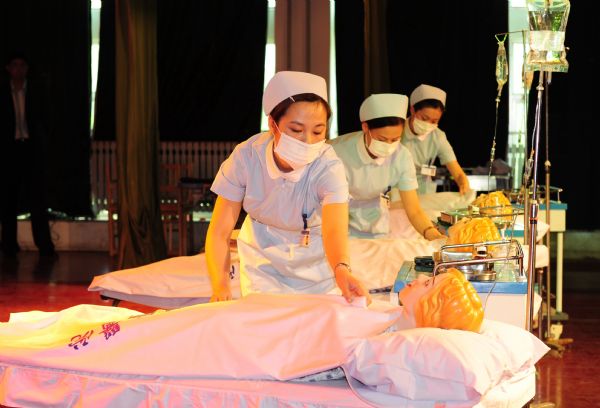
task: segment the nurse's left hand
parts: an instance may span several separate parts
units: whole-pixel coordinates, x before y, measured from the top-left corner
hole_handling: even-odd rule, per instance
[[[225,285],[224,286],[219,288],[215,290],[213,290],[213,293],[210,299],[210,302],[215,302],[232,300],[232,294],[230,289],[229,286]]]
[[[365,297],[367,301],[367,305],[371,303],[371,297],[368,291],[360,280],[355,277],[351,274],[350,270],[342,265],[339,265],[334,272],[336,282],[342,293],[342,294],[349,303],[353,301],[355,297]]]

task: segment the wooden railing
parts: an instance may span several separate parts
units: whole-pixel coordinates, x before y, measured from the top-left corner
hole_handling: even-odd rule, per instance
[[[238,142],[160,142],[160,162],[167,164],[192,164],[192,176],[201,179],[213,179],[217,172],[221,163],[229,156]],[[93,141],[91,148],[90,168],[91,180],[92,205],[96,212],[107,209],[107,202],[108,193],[107,188],[109,184],[106,179],[107,175],[116,175],[117,163],[116,141]]]

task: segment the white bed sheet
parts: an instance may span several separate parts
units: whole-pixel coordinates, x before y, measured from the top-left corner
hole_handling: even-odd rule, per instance
[[[178,308],[208,301],[212,292],[206,264],[205,253],[196,255],[172,258],[140,267],[122,270],[96,276],[88,288],[89,291],[97,291],[103,296],[166,309]],[[431,255],[440,244],[420,238],[414,239],[350,239],[349,248],[352,258],[353,273],[365,283],[368,289],[378,289],[392,286],[404,261],[413,260],[415,256]],[[233,298],[240,298],[239,259],[236,252],[232,250],[232,272],[230,273]]]
[[[88,288],[89,291],[97,291],[103,296],[164,309],[170,309],[208,302],[212,292],[206,264],[205,253],[192,256],[176,257],[135,268],[118,271],[96,276]],[[414,239],[350,239],[349,247],[352,258],[353,273],[365,283],[368,289],[378,289],[392,286],[404,261],[411,261],[417,256],[431,255],[434,251],[439,249],[439,242],[432,242],[419,238]],[[232,272],[230,273],[233,298],[240,298],[239,259],[236,252],[232,252]],[[545,245],[536,245],[536,266],[540,268],[549,265],[549,251]],[[525,254],[524,265],[527,266],[528,246],[522,246]]]
[[[0,404],[11,406],[201,406],[364,406],[343,382],[300,383],[288,380],[322,372],[342,365],[348,377],[347,365],[351,355],[363,356],[359,343],[375,341],[398,317],[399,309],[374,302],[369,308],[349,306],[341,297],[322,295],[253,295],[238,301],[196,306],[174,311],[143,315],[133,310],[91,305],[80,305],[58,312],[32,312],[11,314],[10,322],[0,324]],[[480,391],[469,396],[467,401],[444,404],[432,401],[410,401],[405,398],[371,391],[353,382],[354,390],[360,397],[383,406],[427,407],[496,406],[483,404],[490,394],[496,398],[517,400],[511,384],[502,378],[519,379],[522,371],[529,371],[548,348],[530,333],[511,326],[489,322],[482,333],[490,344],[489,351],[481,351],[491,358],[483,359],[485,372],[493,375],[477,376]],[[425,358],[430,352],[426,344],[438,355],[446,350],[444,332],[438,329],[415,329],[393,333],[401,348],[384,351],[404,355],[415,348],[403,340],[416,337],[430,339],[414,343]],[[471,371],[463,359],[449,359],[454,368],[434,370],[439,379],[456,380],[457,373]],[[453,332],[452,339],[460,337],[464,349],[473,350],[464,341],[482,343],[478,334]],[[516,343],[520,351],[498,358],[500,352],[514,349]],[[468,388],[472,386],[471,376],[458,374]],[[521,386],[531,396],[535,387]],[[465,399],[462,393],[446,394]],[[416,369],[414,376],[427,374]],[[521,406],[503,403],[502,407]],[[383,383],[370,380],[372,386]],[[401,366],[413,370],[412,364]],[[85,332],[86,336],[72,335]]]
[[[103,376],[95,374],[84,374],[45,368],[21,366],[0,363],[0,403],[9,406],[41,407],[60,406],[116,407],[125,406],[165,406],[224,407],[241,406],[264,407],[370,407],[377,401],[380,407],[429,408],[454,408],[465,407],[488,408],[520,408],[535,396],[535,369],[531,368],[499,384],[486,393],[481,399],[466,402],[440,401],[413,401],[374,392],[354,381],[352,386],[365,400],[358,397],[345,380],[336,380],[313,383],[211,379],[145,378],[126,376]]]

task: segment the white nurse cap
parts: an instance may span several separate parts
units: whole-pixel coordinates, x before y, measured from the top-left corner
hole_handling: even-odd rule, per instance
[[[359,112],[360,120],[362,122],[377,118],[390,117],[398,117],[406,120],[408,105],[408,97],[400,94],[374,94],[366,98],[361,105]]]
[[[273,76],[265,88],[263,95],[263,108],[266,115],[269,115],[272,110],[280,103],[286,99],[298,94],[309,93],[315,94],[327,101],[327,87],[325,79],[319,76],[305,72],[291,71],[280,71]]]
[[[446,102],[446,92],[439,88],[425,84],[421,84],[413,90],[410,96],[410,103],[412,107],[419,102],[427,99],[431,99],[438,100],[445,106]]]

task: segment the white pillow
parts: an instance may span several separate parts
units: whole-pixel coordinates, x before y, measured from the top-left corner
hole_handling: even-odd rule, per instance
[[[363,340],[353,353],[344,368],[349,375],[376,391],[390,394],[413,400],[444,400],[467,401],[482,395],[501,381],[533,366],[549,349],[546,345],[529,332],[512,325],[486,320],[481,334],[466,331],[429,328],[411,329],[388,333]]]

